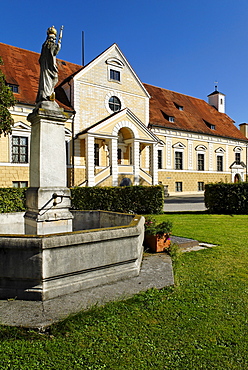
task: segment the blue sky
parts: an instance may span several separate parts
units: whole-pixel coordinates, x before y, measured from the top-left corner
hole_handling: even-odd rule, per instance
[[[31,0],[2,0],[1,9],[0,42],[9,44],[26,49],[39,52],[46,37],[46,29],[52,25],[59,29],[63,23],[64,27],[64,34],[62,42],[62,48],[58,57],[74,63],[81,64],[82,56],[81,40],[82,30],[85,34],[85,64],[93,59],[112,44],[116,42],[134,69],[141,81],[202,99],[207,100],[207,95],[214,90],[215,81],[218,81],[218,89],[226,95],[226,112],[237,124],[248,121],[248,0],[124,0],[120,1],[106,0],[66,0],[57,1],[45,0],[38,2]]]

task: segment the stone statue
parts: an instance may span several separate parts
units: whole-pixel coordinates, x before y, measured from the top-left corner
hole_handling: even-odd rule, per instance
[[[58,68],[56,62],[56,56],[61,48],[61,44],[63,25],[61,28],[57,44],[56,42],[57,32],[53,25],[52,27],[48,28],[47,33],[47,38],[42,47],[41,54],[39,59],[40,67],[40,75],[38,92],[36,100],[36,104],[42,103],[44,101],[50,101],[55,102],[55,95],[54,88],[58,81]]]

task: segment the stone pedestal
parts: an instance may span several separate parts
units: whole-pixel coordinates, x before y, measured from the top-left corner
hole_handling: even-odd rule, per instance
[[[31,124],[30,170],[30,187],[27,191],[26,202],[28,210],[25,214],[25,234],[39,235],[59,233],[72,231],[72,220],[73,216],[69,210],[70,204],[70,191],[66,186],[66,159],[65,140],[64,123],[70,116],[59,108],[55,102],[44,102],[41,106],[36,108],[27,118]]]

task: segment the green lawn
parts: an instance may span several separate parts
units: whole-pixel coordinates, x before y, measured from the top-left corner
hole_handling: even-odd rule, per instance
[[[159,220],[168,219],[173,221],[173,231],[175,235],[193,238],[218,245],[211,249],[177,255],[174,262],[176,287],[159,290],[150,290],[124,302],[112,303],[79,314],[51,327],[49,333],[41,334],[16,328],[0,327],[0,369],[137,369],[204,369],[215,370],[238,369],[243,370],[248,369],[248,236],[247,228],[248,216],[232,216],[200,214],[170,214],[156,216]]]

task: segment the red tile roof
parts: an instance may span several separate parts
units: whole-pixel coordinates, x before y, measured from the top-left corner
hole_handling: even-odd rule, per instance
[[[203,100],[175,92],[161,88],[146,84],[144,85],[151,97],[150,102],[150,125],[159,126],[173,129],[220,136],[244,140],[248,140],[234,124],[234,122],[230,117],[223,113],[218,112],[216,109]],[[174,122],[169,122],[169,117],[174,117]]]
[[[144,83],[144,86],[151,96],[150,103],[150,125],[159,126],[168,128],[233,138],[243,140],[247,140],[235,125],[233,120],[225,114],[219,112],[203,100],[150,85]],[[39,63],[38,61],[40,54],[30,51],[5,44],[0,43],[0,56],[2,57],[4,64],[1,68],[6,77],[7,83],[13,84],[19,86],[19,93],[15,94],[16,99],[21,103],[35,105],[35,102],[38,89],[39,73]],[[82,69],[83,67],[79,65],[57,59],[59,74],[59,81],[56,90],[56,98],[60,106],[66,109],[72,109],[65,93],[61,86],[62,82]],[[174,122],[169,122],[169,117],[174,117]],[[183,106],[183,111],[178,108]],[[216,129],[211,129],[211,124]]]
[[[27,104],[35,105],[35,102],[38,88],[40,68],[38,60],[40,55],[41,54],[30,51],[5,44],[0,43],[0,56],[2,57],[4,64],[1,69],[5,75],[7,83],[13,84],[19,86],[19,93],[14,94],[17,100],[22,103]],[[59,80],[58,85],[64,80],[81,69],[82,69],[82,66],[67,62],[57,59],[57,63],[59,71]],[[60,106],[64,107],[66,109],[71,109],[70,104],[65,94],[59,87],[56,93],[56,98]]]

